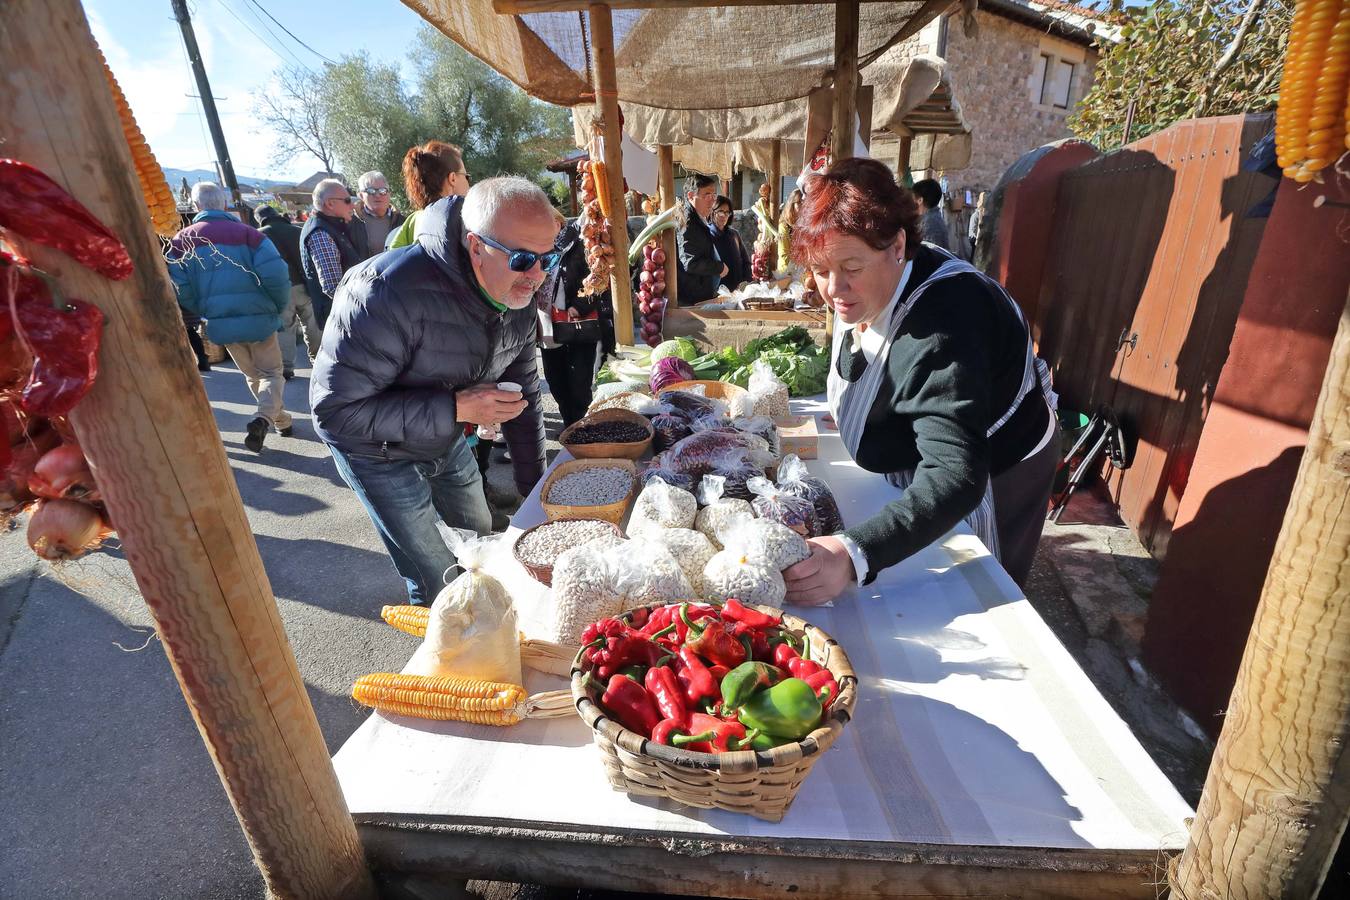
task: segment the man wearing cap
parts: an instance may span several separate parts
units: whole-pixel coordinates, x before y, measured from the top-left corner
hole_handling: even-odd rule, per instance
[[[379,255],[357,266],[341,280],[311,379],[310,399],[318,435],[329,447],[338,471],[365,506],[414,604],[430,604],[456,560],[435,527],[437,522],[482,533],[491,531],[491,518],[474,455],[465,442],[465,425],[499,425],[510,449],[517,491],[527,495],[543,473],[545,457],[535,345],[534,296],[562,256],[554,247],[558,229],[548,197],[535,185],[521,178],[492,178],[474,185],[465,197],[445,197],[420,213],[417,242],[403,251]]]

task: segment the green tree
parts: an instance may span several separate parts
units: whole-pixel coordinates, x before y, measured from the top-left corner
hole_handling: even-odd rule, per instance
[[[1103,42],[1091,89],[1067,123],[1075,135],[1104,149],[1121,146],[1129,105],[1135,103],[1130,138],[1135,141],[1185,118],[1274,110],[1293,8],[1293,0],[1159,0],[1146,8],[1133,10],[1116,20],[1122,24],[1120,43]]]
[[[326,66],[321,105],[323,129],[340,167],[352,188],[361,172],[379,170],[388,178],[395,203],[406,210],[408,206],[401,176],[401,161],[407,149],[421,140],[422,122],[414,110],[415,100],[404,87],[397,66],[375,62],[364,52],[343,57],[336,65]]]

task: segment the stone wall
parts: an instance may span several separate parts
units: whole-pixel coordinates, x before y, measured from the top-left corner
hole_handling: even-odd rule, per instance
[[[1065,120],[1090,87],[1096,51],[1046,34],[1042,31],[986,12],[977,11],[978,33],[973,39],[965,37],[958,16],[948,19],[946,57],[952,72],[955,94],[973,134],[971,166],[947,174],[951,189],[975,192],[992,189],[1006,169],[1024,153],[1040,145],[1071,136]],[[1043,52],[1075,65],[1067,110],[1033,102],[1032,95],[1039,59]],[[927,41],[936,38],[936,29],[927,29],[915,38]]]

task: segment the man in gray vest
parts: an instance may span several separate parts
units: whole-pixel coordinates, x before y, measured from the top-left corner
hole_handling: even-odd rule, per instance
[[[323,179],[313,189],[313,210],[301,231],[300,252],[307,291],[313,303],[315,316],[320,328],[324,327],[339,282],[346,271],[368,257],[364,227],[353,223],[356,200],[343,182],[337,179]]]

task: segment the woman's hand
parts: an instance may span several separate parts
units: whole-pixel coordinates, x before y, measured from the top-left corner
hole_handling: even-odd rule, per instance
[[[786,602],[796,605],[816,606],[835,599],[856,578],[853,562],[842,542],[833,537],[825,536],[807,540],[811,550],[811,556],[783,571],[787,589]]]

